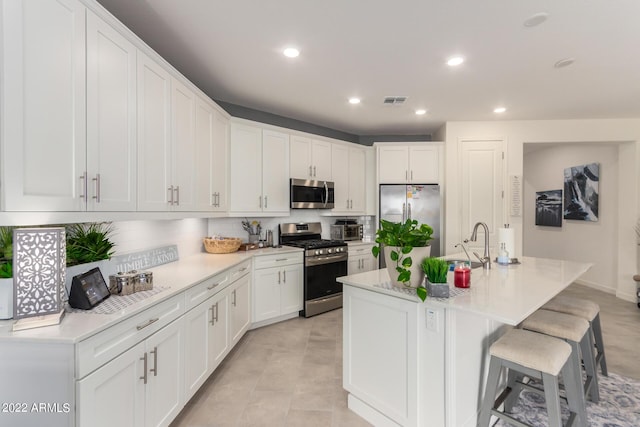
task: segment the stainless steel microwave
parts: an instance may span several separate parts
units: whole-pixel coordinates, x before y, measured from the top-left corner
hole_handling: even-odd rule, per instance
[[[290,207],[293,209],[330,209],[334,208],[334,183],[329,181],[322,181],[298,179],[291,178],[290,181]]]

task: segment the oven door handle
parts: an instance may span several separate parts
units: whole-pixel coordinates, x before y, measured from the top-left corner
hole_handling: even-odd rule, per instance
[[[313,266],[326,264],[338,262],[343,261],[347,261],[348,257],[347,252],[342,254],[316,257],[308,257],[306,260],[306,266]]]

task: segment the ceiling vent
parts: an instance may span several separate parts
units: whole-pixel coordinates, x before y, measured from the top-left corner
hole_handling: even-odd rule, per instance
[[[408,97],[404,96],[387,96],[389,97],[385,97],[383,103],[386,105],[400,105],[404,104]]]

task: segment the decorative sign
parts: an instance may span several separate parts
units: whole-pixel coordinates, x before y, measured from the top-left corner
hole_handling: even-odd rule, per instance
[[[177,245],[169,245],[171,246],[162,247],[113,257],[111,261],[116,265],[117,271],[125,272],[135,270],[141,270],[176,261],[179,259]]]
[[[518,217],[521,216],[522,202],[522,176],[518,175],[511,175],[510,178],[510,216]]]

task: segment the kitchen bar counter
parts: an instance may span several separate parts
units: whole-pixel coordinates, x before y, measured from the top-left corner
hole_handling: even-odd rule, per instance
[[[475,426],[486,373],[489,346],[509,328],[518,324],[587,271],[592,264],[537,258],[523,257],[520,264],[504,266],[494,263],[488,272],[480,268],[472,270],[470,289],[457,291],[454,297],[447,299],[428,298],[423,304],[413,290],[397,289],[390,285],[388,272],[384,269],[342,277],[344,301],[343,316],[343,386],[349,393],[348,403],[350,408],[376,426]]]

